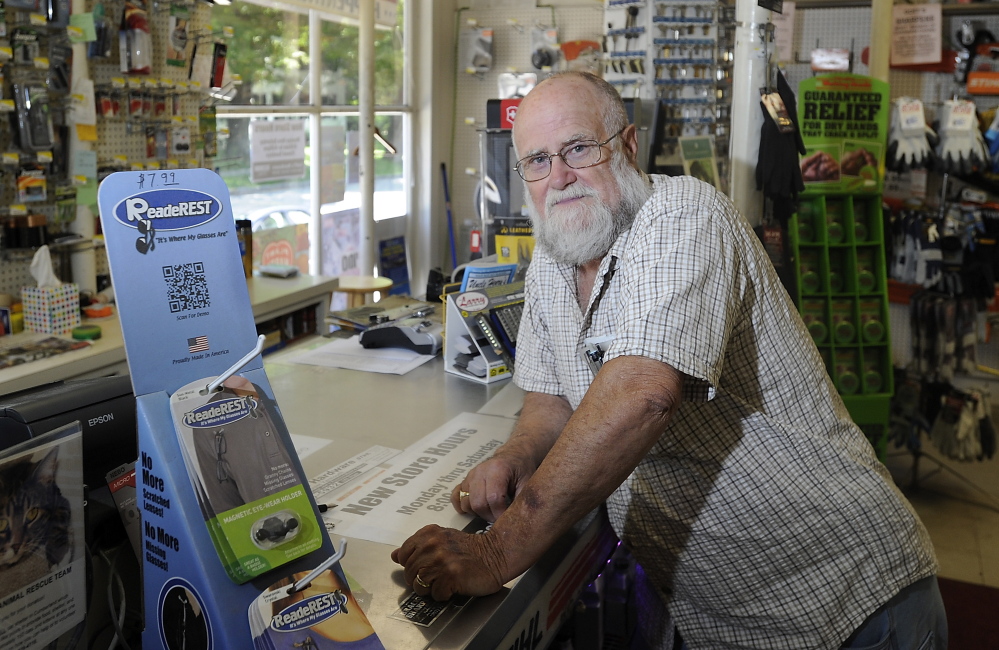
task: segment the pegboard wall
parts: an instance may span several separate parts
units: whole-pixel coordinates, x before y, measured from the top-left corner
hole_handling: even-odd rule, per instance
[[[148,3],[147,15],[152,43],[151,70],[146,74],[123,72],[117,43],[108,58],[90,58],[90,71],[98,99],[97,144],[98,168],[155,169],[200,167],[205,163],[200,140],[198,118],[200,108],[215,102],[208,85],[191,79],[191,63],[202,63],[223,35],[211,33],[211,4],[199,2],[165,2],[160,0]],[[127,3],[123,0],[102,2],[112,25],[119,25]],[[173,35],[180,20],[186,33],[180,57],[168,55],[168,48],[177,42]],[[171,19],[179,9],[183,15]]]
[[[793,45],[794,60],[780,62],[793,89],[800,81],[813,75],[810,66],[810,52],[817,48],[846,48],[852,51],[853,72],[862,75],[869,74],[868,66],[862,62],[862,51],[870,45],[871,9],[866,7],[836,8],[800,8],[796,9]],[[915,97],[923,102],[927,121],[932,123],[943,101],[957,96],[973,99],[980,111],[996,107],[999,103],[999,96],[969,96],[951,73],[931,73],[889,69],[890,97]],[[942,44],[944,49],[959,50],[955,37],[962,22],[970,20],[977,29],[986,29],[999,37],[999,16],[990,13],[953,15],[943,14]]]
[[[781,62],[786,77],[792,88],[796,90],[801,81],[813,75],[810,65],[810,56],[813,49],[820,48],[844,48],[852,51],[853,72],[862,75],[870,74],[868,68],[861,60],[861,52],[869,45],[870,35],[871,11],[870,7],[853,7],[829,9],[806,9],[798,8],[795,12],[793,46],[793,60]]]
[[[210,70],[215,44],[223,42],[226,34],[211,32],[211,4],[192,0],[146,0],[144,5],[136,0],[88,0],[84,11],[103,16],[111,38],[101,57],[101,49],[87,44],[87,72],[94,85],[97,119],[97,141],[83,144],[81,148],[91,148],[97,153],[98,179],[118,169],[149,170],[200,167],[206,164],[205,151],[212,152],[213,120],[198,120],[204,108],[213,106],[220,96],[232,90],[233,80],[225,71],[220,89],[211,90],[209,80],[199,81]],[[31,27],[38,35],[38,57],[54,60],[51,51],[70,46],[65,25],[46,25],[33,11],[13,9],[7,2],[5,31],[0,31],[0,47],[12,42],[14,58],[3,66],[0,100],[12,98],[12,81],[20,78],[37,79],[48,88],[52,120],[58,137],[46,170],[49,174],[49,200],[25,204],[29,213],[46,215],[50,236],[63,232],[76,213],[73,201],[68,219],[59,219],[54,186],[68,183],[69,164],[63,125],[72,100],[67,88],[54,87],[52,70],[45,71],[21,53],[13,39],[16,28]],[[0,153],[5,154],[0,187],[0,217],[5,217],[10,205],[17,202],[16,170],[7,163],[16,156],[17,164],[33,163],[38,155],[26,149],[14,134],[7,114],[0,114]],[[117,31],[126,13],[133,23],[146,23],[151,41],[148,73],[122,71]],[[0,293],[19,294],[21,286],[34,284],[28,268],[34,249],[8,240],[0,242]],[[106,258],[100,248],[96,254],[97,274],[107,273]],[[53,255],[57,273],[64,277],[58,256]],[[135,17],[135,9],[145,5],[145,14]]]
[[[532,31],[537,27],[557,29],[558,41],[591,40],[600,43],[604,32],[604,2],[598,0],[570,5],[535,7],[528,3],[495,3],[502,6],[459,9],[455,17],[456,41],[459,45],[455,62],[456,87],[453,145],[448,171],[458,259],[459,264],[468,260],[470,231],[478,225],[478,207],[475,197],[480,176],[479,131],[486,126],[486,100],[499,97],[499,74],[514,72],[536,72],[539,81],[547,75],[548,71],[538,71],[532,64]],[[473,73],[466,72],[470,54],[465,33],[477,28],[492,28],[492,61],[489,71]]]

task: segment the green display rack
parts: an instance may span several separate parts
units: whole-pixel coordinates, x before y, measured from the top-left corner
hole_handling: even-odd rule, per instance
[[[881,200],[878,194],[828,193],[811,192],[801,197],[797,214],[793,216],[789,227],[796,280],[796,305],[825,362],[827,370],[853,419],[864,431],[883,461],[885,457],[891,398],[894,390],[888,319],[888,295]]]

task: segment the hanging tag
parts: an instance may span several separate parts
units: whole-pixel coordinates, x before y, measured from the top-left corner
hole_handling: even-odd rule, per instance
[[[900,98],[897,102],[899,124],[904,133],[912,133],[918,135],[925,133],[925,121],[923,104],[919,99],[911,98]]]
[[[310,579],[308,587],[294,592],[294,584],[307,576],[308,572],[297,573],[273,583],[251,603],[248,613],[254,648],[319,650],[352,648],[350,650],[385,650],[350,589],[347,581],[337,565]]]
[[[796,132],[795,126],[779,93],[774,92],[772,93],[762,93],[762,99],[763,103],[766,108],[768,113],[774,121],[777,126],[780,133],[787,134]]]
[[[974,103],[962,100],[948,102],[949,106],[946,123],[944,130],[948,133],[963,132],[970,132],[973,127],[977,129],[977,120],[976,107]]]

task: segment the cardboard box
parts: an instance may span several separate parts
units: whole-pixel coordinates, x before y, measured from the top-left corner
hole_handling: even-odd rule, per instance
[[[67,283],[57,287],[22,287],[22,298],[25,329],[33,332],[53,334],[67,334],[80,323],[79,287],[73,283]]]

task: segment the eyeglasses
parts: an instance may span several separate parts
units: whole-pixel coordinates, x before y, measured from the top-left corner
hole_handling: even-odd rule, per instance
[[[580,169],[593,166],[602,161],[602,147],[619,135],[627,128],[627,126],[600,143],[594,140],[583,140],[574,142],[568,145],[555,154],[539,153],[528,156],[519,160],[514,168],[525,182],[534,182],[546,178],[550,175],[553,157],[560,157],[566,165],[573,169]]]
[[[229,462],[224,456],[227,452],[227,444],[223,429],[218,430],[215,434],[216,457],[217,461],[216,465],[217,479],[220,483],[230,480],[231,475]]]

